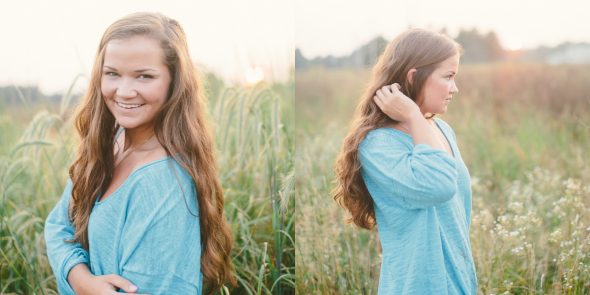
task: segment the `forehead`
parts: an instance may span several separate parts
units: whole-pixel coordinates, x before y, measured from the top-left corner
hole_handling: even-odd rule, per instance
[[[154,67],[161,66],[165,66],[164,61],[164,52],[157,40],[148,37],[139,36],[123,39],[114,39],[109,41],[105,49],[104,64],[106,66],[111,66],[116,68],[153,66]]]
[[[459,55],[455,55],[440,63],[439,67],[435,70],[438,71],[443,71],[441,72],[452,71],[457,72],[459,65],[459,59],[460,59]]]

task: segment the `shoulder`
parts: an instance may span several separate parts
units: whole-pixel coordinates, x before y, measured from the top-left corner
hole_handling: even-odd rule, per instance
[[[362,165],[372,162],[376,165],[384,164],[387,162],[392,162],[392,159],[411,153],[413,149],[413,142],[412,137],[400,131],[390,128],[379,128],[369,132],[359,146],[358,153],[359,159]]]
[[[363,140],[359,145],[359,149],[368,148],[373,148],[383,146],[387,146],[391,148],[395,148],[396,146],[403,147],[407,147],[408,139],[411,143],[411,136],[408,135],[398,130],[391,128],[380,128],[369,131]]]
[[[165,212],[175,208],[185,210],[188,205],[191,212],[198,215],[198,205],[196,187],[193,179],[187,171],[171,157],[167,157],[145,165],[133,172],[131,182],[126,193],[134,196],[130,202],[141,207],[143,211],[158,211],[162,208],[169,208]]]

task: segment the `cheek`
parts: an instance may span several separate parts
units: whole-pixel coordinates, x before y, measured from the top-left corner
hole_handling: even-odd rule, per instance
[[[105,99],[108,98],[112,98],[112,97],[114,93],[114,88],[112,84],[107,80],[105,79],[101,79],[101,87],[100,85],[101,92]]]
[[[451,82],[445,79],[442,79],[442,80],[438,82],[436,87],[437,89],[437,93],[441,94],[439,95],[443,95],[446,97],[449,93],[451,86]]]
[[[426,107],[430,106],[434,106],[439,104],[441,99],[446,99],[449,93],[450,89],[450,83],[445,79],[439,80],[435,80],[433,79],[429,81],[424,85],[422,98],[424,99],[423,103]]]
[[[151,100],[149,101],[157,105],[163,105],[166,100],[168,91],[166,85],[158,83],[158,84],[149,85],[144,88],[144,93],[149,94],[149,96],[144,98]]]
[[[165,103],[168,97],[169,87],[170,81],[166,79],[160,82],[162,83],[157,83],[157,85],[154,85],[153,89],[152,89],[154,94],[158,93],[157,94],[157,99],[160,103],[162,105]]]

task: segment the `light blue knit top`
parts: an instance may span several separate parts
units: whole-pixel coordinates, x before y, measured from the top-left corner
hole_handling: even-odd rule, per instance
[[[462,159],[457,146],[455,134],[447,123],[436,117],[435,121],[449,142],[455,157],[442,150],[433,148],[425,142],[414,146],[411,136],[393,128],[383,128],[370,131],[359,147],[359,154],[363,179],[374,201],[376,220],[383,251],[378,293],[383,295],[390,294],[477,294],[477,281],[469,238],[472,199],[469,173]]]
[[[117,274],[139,287],[137,293],[160,294],[202,294],[202,274],[200,270],[201,246],[199,218],[192,215],[199,215],[194,180],[171,156],[144,165],[134,171],[116,191],[101,202],[97,201],[91,213],[88,226],[89,254],[78,244],[65,243],[63,239],[72,240],[75,231],[67,217],[68,208],[72,187],[72,181],[68,180],[66,188],[61,198],[46,220],[45,227],[45,236],[48,257],[57,281],[59,292],[63,294],[75,294],[67,281],[68,273],[73,266],[79,263],[88,263],[93,275]],[[186,202],[178,180],[176,174],[182,185]]]

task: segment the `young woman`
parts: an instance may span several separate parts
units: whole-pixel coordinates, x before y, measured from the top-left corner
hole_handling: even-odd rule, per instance
[[[471,208],[470,176],[458,150],[455,135],[450,126],[434,115],[445,113],[453,94],[459,92],[453,79],[457,73],[462,47],[447,36],[430,31],[417,29],[404,32],[389,44],[373,68],[372,79],[359,105],[335,167],[337,186],[334,191],[334,199],[352,215],[348,220],[362,228],[371,229],[377,224],[383,250],[383,254],[378,294],[477,294],[477,282],[469,239]]]
[[[119,19],[106,30],[99,44],[89,86],[75,113],[74,124],[80,138],[75,158],[69,170],[70,179],[61,198],[46,220],[45,235],[48,255],[61,294],[113,294],[118,291],[158,294],[202,294],[203,279],[209,293],[216,293],[225,282],[235,283],[230,255],[232,238],[229,226],[224,216],[224,202],[221,184],[217,177],[218,165],[215,156],[215,145],[203,89],[196,69],[189,55],[185,33],[178,22],[159,13],[134,13]]]

